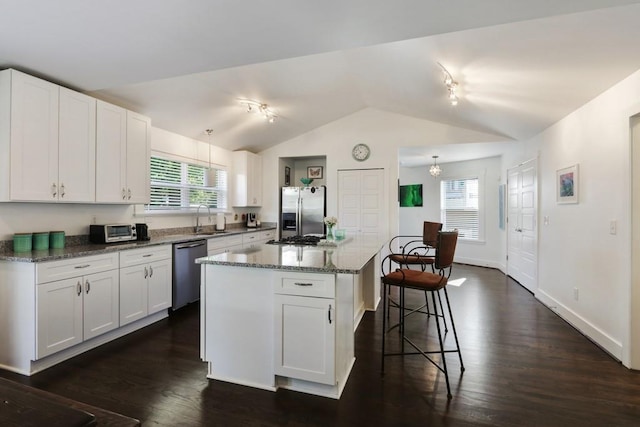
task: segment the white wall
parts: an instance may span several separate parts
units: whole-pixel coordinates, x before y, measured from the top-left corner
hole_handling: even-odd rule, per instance
[[[499,229],[498,222],[498,186],[501,182],[501,170],[502,160],[499,156],[462,162],[442,163],[442,174],[439,179],[435,179],[429,175],[428,167],[400,167],[400,184],[423,184],[423,208],[400,208],[399,220],[400,225],[399,234],[404,235],[422,235],[422,221],[440,221],[440,179],[449,179],[471,177],[478,177],[482,193],[480,204],[483,215],[480,219],[484,235],[479,242],[466,241],[459,239],[456,251],[456,262],[495,268],[506,271],[503,241],[506,237],[505,232]]]
[[[319,157],[326,156],[325,178],[327,189],[327,205],[328,215],[337,215],[337,170],[342,169],[384,168],[388,187],[386,192],[389,196],[387,203],[391,227],[390,235],[398,234],[397,180],[398,176],[398,148],[404,147],[453,143],[494,142],[499,140],[496,136],[454,127],[447,125],[367,108],[275,146],[260,153],[263,157],[263,169],[264,173],[262,217],[264,221],[278,221],[279,184],[282,180],[283,170],[283,163],[280,158],[302,157],[309,156]],[[363,162],[355,161],[351,155],[352,147],[358,143],[366,143],[372,150],[369,159]]]
[[[539,149],[539,218],[549,217],[549,225],[539,224],[539,276],[537,297],[628,366],[630,359],[630,335],[631,251],[630,184],[631,174],[629,117],[640,112],[640,72],[637,72],[531,140],[526,144]],[[556,204],[556,170],[579,163],[579,203],[567,205]],[[617,235],[610,234],[609,227],[612,220],[617,221]],[[578,288],[578,299],[574,299],[574,288]]]

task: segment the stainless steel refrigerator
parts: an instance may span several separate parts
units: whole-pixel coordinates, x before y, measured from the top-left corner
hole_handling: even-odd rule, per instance
[[[326,189],[323,185],[319,187],[283,187],[281,198],[281,238],[299,235],[303,236],[311,234],[318,235],[324,235],[325,231],[324,218],[326,214]]]

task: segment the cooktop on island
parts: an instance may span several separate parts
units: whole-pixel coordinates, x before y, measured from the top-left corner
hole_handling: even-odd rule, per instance
[[[282,238],[281,240],[271,240],[266,243],[269,244],[289,245],[308,246],[316,246],[320,240],[324,239],[326,236],[312,235],[307,235],[303,236],[299,235]]]

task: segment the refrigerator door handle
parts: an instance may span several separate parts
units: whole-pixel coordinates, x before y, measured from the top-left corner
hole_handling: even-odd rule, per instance
[[[297,207],[298,212],[297,213],[296,230],[296,234],[301,236],[302,232],[302,198],[298,198]]]

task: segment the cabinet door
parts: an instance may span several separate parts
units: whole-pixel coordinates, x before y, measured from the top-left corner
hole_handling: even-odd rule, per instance
[[[172,303],[172,259],[163,260],[149,263],[148,292],[148,315],[171,307]]]
[[[252,153],[249,157],[249,188],[248,190],[249,194],[248,201],[250,206],[262,206],[262,160],[261,156]]]
[[[120,269],[120,327],[133,322],[146,316],[148,312],[148,301],[147,282],[149,274],[149,268],[145,265],[139,265]]]
[[[12,70],[11,99],[11,150],[10,199],[16,201],[51,201],[57,199],[58,173],[58,116],[59,86],[20,72]]]
[[[278,375],[331,385],[336,384],[335,373],[335,299],[305,297],[286,295],[274,295],[275,338],[274,345],[274,372]]]
[[[82,278],[74,278],[37,285],[36,304],[37,308],[36,355],[38,359],[81,343],[83,339],[82,298]]]
[[[149,118],[129,111],[127,113],[127,154],[126,165],[127,187],[127,203],[149,203],[149,191],[150,179],[149,175],[150,149],[150,133],[151,123]]]
[[[84,295],[83,300],[84,316],[83,320],[84,328],[83,339],[87,340],[119,327],[119,270],[112,270],[106,272],[89,275],[83,278],[83,289]]]
[[[95,163],[96,141],[96,99],[74,91],[61,87],[59,103],[59,135],[58,156],[59,162],[58,185],[58,200],[72,202],[95,202],[95,184],[96,168]]]
[[[97,100],[96,127],[96,201],[110,203],[126,203],[126,147],[126,135],[127,111],[120,107]]]

